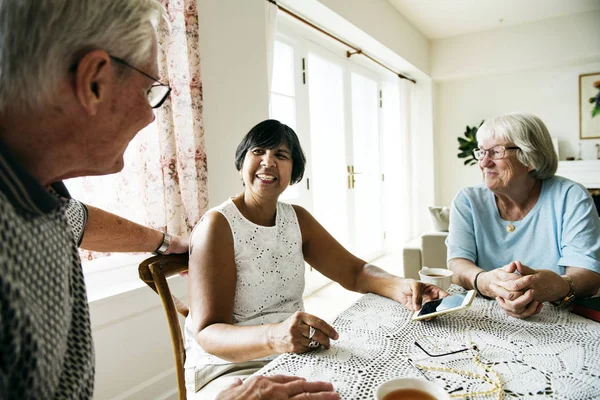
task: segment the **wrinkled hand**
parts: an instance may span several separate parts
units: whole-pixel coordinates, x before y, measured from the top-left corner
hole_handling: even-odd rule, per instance
[[[523,285],[530,285],[532,277],[525,278],[517,273],[517,264],[520,264],[519,260],[508,264],[500,268],[480,274],[477,279],[478,290],[484,295],[492,298],[501,297],[507,300],[514,300],[523,295],[526,291],[521,289]],[[515,282],[522,280],[518,285]]]
[[[230,386],[229,388],[217,395],[217,399],[222,400],[257,400],[262,399],[285,400],[289,399],[306,400],[336,400],[340,399],[339,394],[334,391],[333,387],[330,383],[322,382],[307,382],[304,378],[277,375],[279,376],[258,376],[250,378],[244,383],[239,379]]]
[[[179,254],[186,253],[189,248],[189,238],[181,236],[173,235],[171,238],[171,242],[164,254],[168,255],[169,254]],[[184,277],[188,275],[188,271],[182,271],[179,275]]]
[[[526,318],[532,315],[538,314],[543,309],[543,304],[537,301],[533,300],[533,292],[530,288],[524,294],[513,301],[498,297],[496,299],[501,308],[503,308],[508,315],[517,318]]]
[[[559,275],[552,271],[543,269],[537,270],[532,269],[518,261],[510,264],[515,264],[516,271],[520,273],[521,277],[511,282],[510,289],[516,291],[521,291],[529,294],[528,298],[540,305],[533,314],[541,312],[541,303],[548,301],[553,301],[561,298],[563,293],[568,293],[569,288],[567,282]],[[495,292],[506,299],[506,284],[498,284],[495,288]],[[527,300],[523,299],[521,303]]]
[[[168,255],[169,254],[179,254],[186,253],[189,248],[189,239],[182,236],[172,235],[170,244],[164,254]]]
[[[535,284],[539,279],[537,273],[542,271],[534,270],[526,266],[519,261],[515,261],[503,267],[493,271],[480,275],[480,280],[483,275],[494,274],[490,277],[500,277],[502,278],[488,283],[488,288],[496,299],[498,303],[505,311],[509,315],[516,318],[525,318],[540,313],[543,307],[542,300],[536,296],[539,286]],[[485,276],[485,280],[489,282],[490,276]]]
[[[272,349],[277,353],[303,353],[312,350],[309,346],[311,340],[315,340],[326,348],[330,348],[330,339],[337,340],[339,336],[335,329],[323,320],[313,315],[303,312],[296,312],[281,323],[272,325],[269,335],[269,343]],[[309,338],[310,326],[315,327],[315,332],[312,339]]]
[[[408,309],[412,311],[420,310],[422,303],[448,296],[447,292],[437,286],[430,284],[421,282],[411,279],[402,279],[399,285],[396,300],[402,304]]]

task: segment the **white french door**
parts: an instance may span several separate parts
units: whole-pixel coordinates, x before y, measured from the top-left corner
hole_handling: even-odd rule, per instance
[[[351,247],[349,228],[350,223],[349,212],[346,165],[347,155],[347,141],[344,87],[344,69],[327,54],[314,49],[308,52],[306,58],[308,69],[307,85],[310,122],[310,155],[309,162],[312,168],[312,189],[313,211],[314,216],[346,249]]]
[[[273,79],[271,97],[271,117],[282,121],[296,130],[307,157],[307,166],[303,182],[288,189],[281,198],[285,201],[302,205],[347,249],[364,260],[370,261],[383,254],[385,248],[383,186],[383,138],[387,132],[381,106],[381,93],[384,80],[380,75],[369,69],[348,60],[344,52],[324,47],[302,37],[287,36],[279,31],[275,46]],[[324,277],[308,269],[306,283],[308,293],[328,282]]]
[[[379,148],[379,83],[376,75],[308,41],[306,45],[306,60],[310,129],[310,158],[313,186],[312,197],[314,215],[339,242],[359,257],[369,260],[382,254],[384,236],[382,227],[381,200],[382,187]]]
[[[382,183],[382,177],[380,165],[380,126],[379,119],[380,91],[377,78],[364,71],[358,72],[356,67],[350,72],[352,133],[351,137],[352,151],[349,158],[350,196],[352,215],[353,248],[356,255],[366,260],[371,260],[382,254],[384,235],[382,227],[382,205],[381,201]]]

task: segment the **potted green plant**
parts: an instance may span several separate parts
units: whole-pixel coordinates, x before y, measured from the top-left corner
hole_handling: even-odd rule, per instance
[[[598,89],[598,93],[593,97],[589,98],[589,102],[594,105],[591,113],[593,118],[598,115],[600,115],[600,81],[595,81],[597,82],[594,82],[593,86]]]
[[[459,149],[458,158],[465,158],[464,165],[473,165],[477,163],[477,161],[473,154],[473,151],[478,148],[477,138],[476,136],[478,129],[484,122],[483,120],[478,127],[473,126],[473,127],[466,126],[466,130],[463,137],[458,137]]]

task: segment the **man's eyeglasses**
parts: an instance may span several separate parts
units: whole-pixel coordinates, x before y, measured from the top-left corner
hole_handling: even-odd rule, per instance
[[[515,146],[507,147],[500,145],[487,149],[480,148],[473,150],[474,157],[478,160],[482,160],[485,156],[486,152],[488,153],[490,158],[494,160],[501,159],[505,157],[506,150],[520,150],[520,147]]]
[[[478,350],[476,345],[470,341],[470,335],[467,333],[460,333],[456,336],[465,335],[469,337],[469,342],[462,342],[467,338],[460,340],[453,340],[459,338],[443,338],[441,339],[436,337],[426,336],[420,338],[413,343],[428,356],[431,357],[440,357],[463,352],[469,350]]]
[[[133,69],[156,82],[148,90],[146,94],[149,103],[152,108],[159,108],[166,100],[171,92],[171,88],[167,85],[161,82],[157,79],[151,76],[137,68],[129,64],[122,59],[111,55],[110,58],[128,67]]]

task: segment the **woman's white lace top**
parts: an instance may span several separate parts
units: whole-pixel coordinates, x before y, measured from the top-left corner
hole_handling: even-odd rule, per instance
[[[209,211],[217,211],[224,215],[230,226],[233,235],[235,260],[237,275],[233,314],[234,325],[246,326],[268,324],[281,322],[295,312],[304,310],[303,299],[305,265],[302,250],[302,240],[300,228],[295,211],[290,204],[278,202],[275,226],[269,227],[256,225],[243,216],[231,199]],[[191,328],[191,312],[186,319],[185,326],[186,368],[202,365],[231,363],[204,351],[194,339]],[[263,359],[274,358],[274,355]]]

